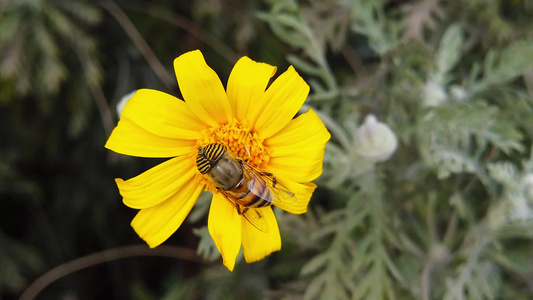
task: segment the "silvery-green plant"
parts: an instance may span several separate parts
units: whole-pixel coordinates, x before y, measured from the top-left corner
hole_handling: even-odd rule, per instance
[[[443,5],[438,1],[428,0],[391,10],[389,1],[331,1],[321,16],[335,23],[340,21],[332,11],[349,11],[349,31],[342,26],[320,27],[307,11],[317,9],[314,0],[309,6],[288,0],[270,0],[270,12],[260,14],[278,37],[298,52],[287,58],[298,70],[309,77],[313,93],[307,102],[322,111],[320,115],[332,134],[332,141],[327,145],[322,185],[331,191],[327,201],[317,204],[315,214],[305,220],[285,219],[294,229],[293,235],[310,234],[306,250],[317,254],[301,268],[301,276],[307,278],[304,299],[493,299],[500,298],[527,299],[533,291],[519,292],[519,286],[531,284],[526,275],[533,266],[517,266],[518,258],[524,258],[532,245],[531,192],[530,147],[531,135],[532,90],[521,83],[533,66],[533,42],[524,36],[488,49],[481,56],[473,54],[476,47],[485,46],[475,33],[478,25],[496,7],[482,8],[483,15],[466,23],[450,12],[466,9],[462,15],[475,15],[476,3]],[[328,59],[328,53],[340,49],[350,68],[334,69]],[[317,38],[325,35],[325,29],[333,36],[345,34],[335,46]],[[517,243],[526,248],[512,248]],[[514,162],[525,161],[520,167]]]

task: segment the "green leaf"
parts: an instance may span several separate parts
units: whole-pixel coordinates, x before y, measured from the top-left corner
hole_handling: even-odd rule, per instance
[[[435,107],[429,110],[422,116],[418,126],[418,131],[420,142],[419,146],[423,158],[427,165],[437,170],[439,178],[446,178],[451,174],[466,172],[475,173],[482,177],[486,176],[485,172],[478,161],[480,156],[486,149],[489,144],[506,153],[514,151],[522,152],[525,148],[522,144],[522,135],[515,127],[511,120],[506,120],[500,117],[500,113],[497,107],[478,102],[471,103],[465,102],[447,106]],[[483,181],[487,178],[479,178]]]
[[[320,294],[327,279],[327,275],[323,274],[319,275],[312,280],[308,285],[306,289],[304,294],[303,299],[308,299],[312,300],[314,299],[318,299]]]
[[[483,75],[480,79],[470,83],[468,89],[471,95],[483,92],[493,87],[507,83],[517,77],[522,75],[526,71],[533,68],[533,40],[529,40],[525,41],[520,41],[515,43],[500,51],[490,50],[486,56],[483,65]]]
[[[324,268],[327,263],[328,263],[329,257],[328,253],[326,252],[327,253],[322,253],[314,257],[306,263],[303,267],[300,272],[300,275],[305,276],[318,271],[319,269]]]
[[[311,64],[311,63],[307,62],[300,58],[294,55],[287,55],[287,60],[298,70],[311,75],[318,76],[320,75],[321,71],[317,66]]]
[[[437,70],[433,76],[435,83],[442,85],[446,85],[450,80],[450,72],[460,60],[461,56],[461,49],[464,39],[462,29],[457,25],[452,25],[446,31],[441,41],[437,54],[436,62]]]
[[[220,258],[220,254],[217,248],[208,231],[207,226],[202,226],[204,227],[198,228],[193,230],[193,233],[197,236],[201,238],[198,244],[197,253],[202,256],[205,260],[210,261],[214,261]]]

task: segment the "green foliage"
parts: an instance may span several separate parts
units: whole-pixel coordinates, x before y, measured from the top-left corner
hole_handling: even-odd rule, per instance
[[[71,118],[70,135],[78,135],[86,128],[93,103],[92,96],[87,97],[95,87],[99,87],[102,75],[100,64],[96,56],[96,48],[95,39],[86,31],[99,23],[101,19],[101,13],[94,6],[83,1],[50,1],[38,0],[26,1],[6,0],[4,5],[0,22],[0,78],[7,80],[14,86],[14,95],[4,98],[6,102],[15,100],[20,101],[24,98],[30,96],[37,99],[33,104],[40,108],[45,114],[52,114],[55,104],[61,100],[61,105],[70,106]],[[67,80],[80,82],[74,89],[62,88]]]
[[[507,83],[514,79],[533,67],[533,63],[530,58],[533,54],[533,41],[529,40],[525,41],[518,41],[499,51],[489,50],[483,62],[482,67],[478,64],[474,64],[467,87],[470,94],[474,95]],[[480,79],[478,77],[481,72]]]
[[[386,15],[385,8],[387,1],[376,1],[365,0],[361,1],[352,1],[349,5],[352,20],[352,30],[363,35],[368,39],[368,43],[377,54],[384,55],[395,47],[399,41],[400,26],[395,18]]]
[[[525,149],[521,142],[522,136],[509,120],[505,120],[499,115],[496,107],[492,107],[480,102],[476,103],[463,102],[451,106],[435,107],[424,113],[419,122],[417,138],[419,142],[419,151],[426,164],[436,169],[438,177],[443,178],[447,177],[452,173],[478,173],[480,179],[484,177],[484,172],[481,168],[481,160],[489,146],[493,146],[492,151],[500,150],[508,154],[513,150],[521,152]]]
[[[436,70],[432,75],[431,73],[432,81],[441,85],[446,85],[454,78],[450,78],[450,73],[460,60],[461,56],[461,47],[464,42],[464,39],[462,31],[460,27],[451,25],[446,31],[441,40],[437,54],[436,63]]]
[[[268,13],[262,13],[258,14],[259,18],[267,22],[272,30],[281,40],[294,48],[301,50],[306,55],[305,60],[293,55],[287,56],[287,60],[297,68],[303,70],[307,73],[316,75],[322,82],[312,79],[308,83],[318,92],[312,97],[316,99],[328,99],[337,95],[337,84],[330,69],[326,61],[326,42],[325,37],[339,36],[338,31],[345,32],[344,26],[333,24],[330,25],[327,32],[320,32],[314,31],[312,25],[318,26],[322,24],[318,22],[312,23],[303,17],[303,13],[299,11],[297,3],[291,0],[271,1],[271,11]],[[333,19],[333,15],[327,20],[337,22],[338,19]],[[338,44],[337,40],[332,43]],[[310,58],[311,62],[305,61]]]
[[[329,211],[320,215],[318,229],[308,226],[318,248],[316,255],[302,267],[301,275],[310,280],[303,297],[307,299],[420,299],[442,298],[449,299],[495,299],[507,294],[511,286],[503,283],[504,277],[515,272],[493,259],[495,255],[507,256],[500,246],[513,238],[500,234],[503,228],[522,228],[520,236],[528,235],[532,219],[529,213],[532,202],[522,191],[526,189],[519,176],[504,180],[499,163],[506,164],[529,152],[531,136],[523,136],[526,129],[516,117],[519,113],[502,104],[507,100],[495,98],[494,90],[512,86],[513,90],[527,92],[516,80],[531,68],[531,43],[527,40],[513,40],[499,49],[488,48],[484,59],[473,55],[475,39],[465,34],[468,25],[449,24],[442,20],[442,27],[437,25],[437,19],[422,16],[424,12],[418,11],[418,23],[408,19],[408,26],[420,26],[404,35],[404,39],[423,38],[424,21],[434,33],[443,32],[438,41],[433,37],[424,41],[414,53],[424,53],[433,48],[436,54],[433,58],[421,58],[432,64],[416,71],[415,59],[408,60],[400,42],[395,10],[384,10],[386,3],[380,2],[353,1],[350,8],[353,32],[365,37],[379,60],[369,63],[365,68],[381,70],[372,76],[373,82],[385,85],[385,91],[370,87],[360,90],[355,96],[342,86],[332,84],[330,89],[312,85],[316,93],[337,95],[328,102],[315,102],[322,111],[328,112],[341,101],[355,100],[354,113],[321,115],[336,141],[327,146],[324,173],[320,182],[341,193],[328,199]],[[399,149],[393,164],[387,162],[376,164],[367,162],[357,149],[357,117],[365,106],[378,109],[373,111],[398,127],[391,127],[404,143]],[[281,1],[273,1],[269,25],[279,37],[289,37],[294,29],[279,27],[298,20],[298,24],[312,23],[300,17],[291,19],[276,19]],[[291,56],[291,60],[299,70],[312,78],[327,78],[332,67],[312,68]],[[444,20],[444,11],[437,1],[424,1],[427,14],[437,11]],[[304,42],[289,38],[293,47],[302,50],[302,54],[316,61],[304,46]],[[410,5],[406,7],[407,18],[415,18],[416,6]],[[410,85],[407,95],[400,95],[396,84]],[[316,36],[321,36],[319,28],[308,26],[308,30]],[[402,78],[407,70],[411,70],[409,79]],[[292,8],[292,15],[298,16],[298,10]],[[530,106],[532,97],[530,93],[526,100]],[[328,45],[323,41],[321,50]],[[520,243],[532,244],[521,239]],[[452,6],[448,10],[460,9]]]
[[[145,87],[165,90],[164,77],[172,77],[171,60],[186,50],[199,47],[224,83],[236,57],[243,55],[278,66],[281,70],[291,63],[312,88],[303,110],[313,107],[333,135],[325,150],[324,170],[306,215],[293,215],[275,209],[283,240],[283,249],[258,263],[246,264],[240,255],[234,273],[230,273],[220,264],[220,256],[205,226],[210,205],[209,193],[201,196],[188,219],[167,243],[190,249],[203,258],[202,262],[166,257],[145,257],[151,250],[127,259],[115,259],[54,281],[39,295],[43,300],[61,297],[135,299],[532,299],[533,205],[533,8],[532,1],[430,0],[408,1],[333,0],[199,1],[189,2],[160,0],[136,6],[127,1],[0,1],[0,117],[6,124],[1,126],[0,161],[0,299],[15,299],[42,273],[82,256],[133,243],[142,243],[128,224],[135,213],[123,206],[112,178],[147,170],[155,162],[114,156],[102,148],[107,118],[120,98],[132,90]]]

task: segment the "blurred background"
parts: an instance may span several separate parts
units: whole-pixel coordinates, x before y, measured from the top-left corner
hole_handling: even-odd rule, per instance
[[[524,0],[417,0],[328,0],[324,1],[256,0],[145,1],[107,0],[0,0],[0,299],[33,299],[90,299],[533,299],[533,161],[530,154],[533,134],[533,2]],[[144,87],[180,96],[171,63],[178,55],[199,48],[225,85],[233,64],[243,55],[277,66],[279,74],[292,64],[312,87],[307,105],[317,108],[333,136],[327,149],[324,170],[306,216],[294,216],[277,212],[283,241],[283,250],[258,263],[246,264],[241,258],[232,274],[224,268],[205,227],[209,196],[203,194],[189,218],[169,240],[154,250],[148,249],[129,225],[136,212],[123,205],[113,178],[133,177],[161,161],[121,156],[104,149],[105,142],[118,120],[117,105],[125,95]],[[376,136],[361,135],[363,125],[377,125]]]

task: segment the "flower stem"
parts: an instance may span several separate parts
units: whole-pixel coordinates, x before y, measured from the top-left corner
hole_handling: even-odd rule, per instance
[[[22,295],[20,300],[30,300],[35,299],[42,290],[55,281],[74,272],[96,265],[107,262],[123,258],[141,256],[155,256],[175,258],[185,260],[202,263],[202,259],[197,256],[195,251],[190,249],[173,246],[160,246],[154,249],[150,249],[145,245],[132,245],[111,249],[95,253],[69,261],[58,266],[49,271],[40,277],[29,286]]]

